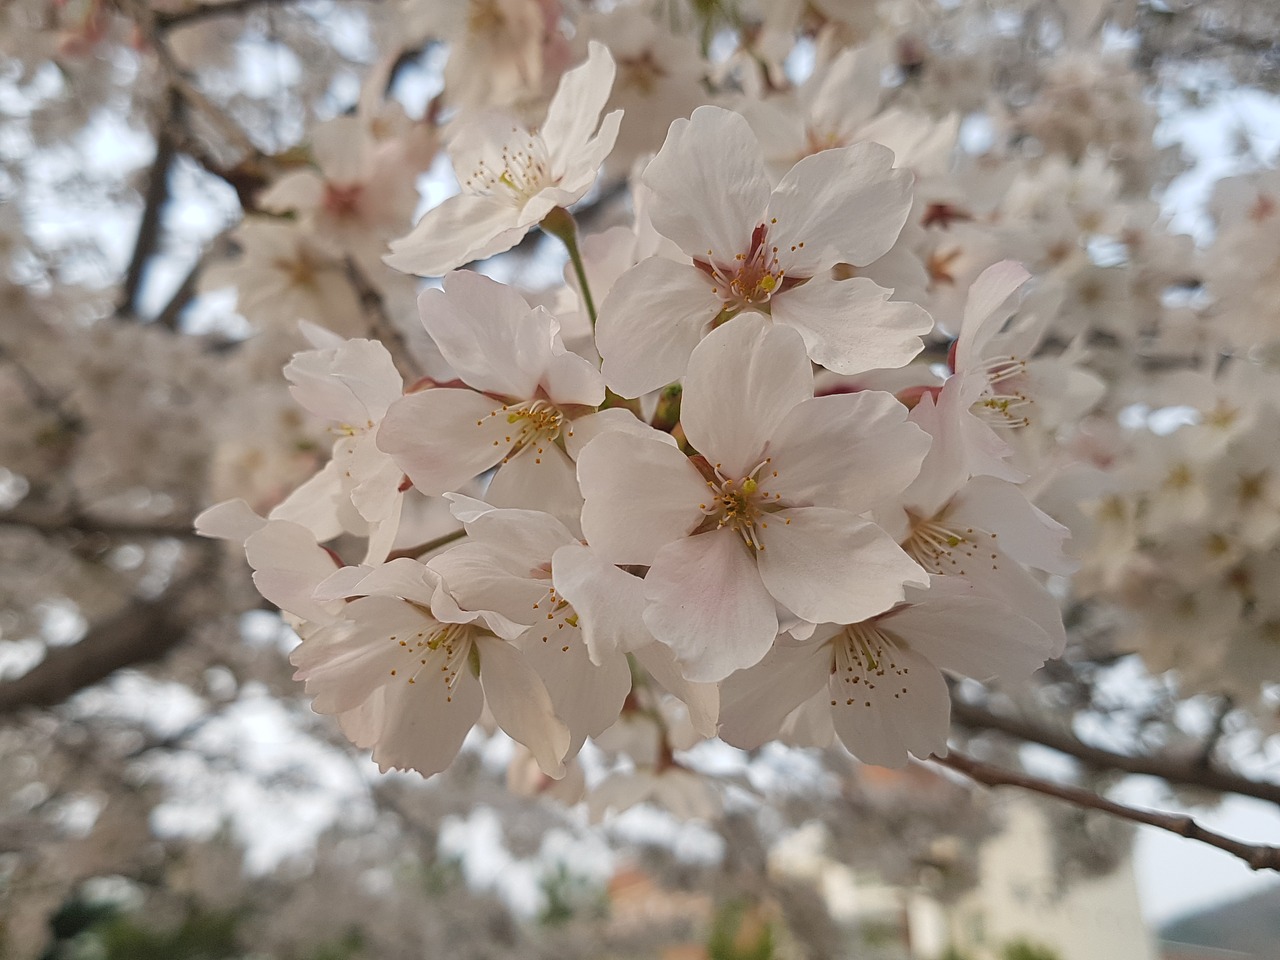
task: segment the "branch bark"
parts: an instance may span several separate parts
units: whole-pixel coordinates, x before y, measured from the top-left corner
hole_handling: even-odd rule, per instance
[[[1197,757],[1184,761],[1158,756],[1136,756],[1112,751],[1086,744],[1070,733],[1045,728],[1025,719],[997,714],[982,707],[952,698],[952,716],[954,721],[972,730],[1000,732],[1024,741],[1041,745],[1073,757],[1093,769],[1158,777],[1174,784],[1201,787],[1220,792],[1252,797],[1280,805],[1280,784],[1255,780],[1199,761]]]
[[[156,140],[156,153],[149,172],[144,198],[144,205],[132,254],[126,273],[116,311],[117,318],[138,318],[138,301],[148,267],[159,246],[164,209],[169,199],[169,176],[177,151],[173,131],[181,124],[182,100],[172,88],[166,95],[167,106],[157,121]]]
[[[151,662],[164,656],[185,638],[189,624],[180,611],[182,596],[195,585],[208,580],[210,560],[215,554],[210,550],[196,569],[155,599],[136,599],[115,616],[94,626],[82,640],[70,646],[51,649],[45,659],[26,674],[0,684],[0,718],[11,716],[25,709],[57,706],[75,694],[100,682],[119,669]]]
[[[1206,829],[1189,816],[1143,810],[1115,802],[1083,788],[1057,783],[1020,772],[1012,771],[952,751],[945,757],[931,757],[931,761],[959,772],[979,783],[989,786],[1012,786],[1061,800],[1079,807],[1096,810],[1136,823],[1155,827],[1214,847],[1238,857],[1255,870],[1280,870],[1280,848],[1243,842]]]

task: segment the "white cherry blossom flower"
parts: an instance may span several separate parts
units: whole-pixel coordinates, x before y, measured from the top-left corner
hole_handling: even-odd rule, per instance
[[[458,489],[471,478],[500,463],[486,497],[495,505],[546,510],[575,527],[580,501],[570,457],[561,446],[573,436],[575,419],[591,414],[604,398],[604,384],[593,364],[566,350],[560,339],[558,322],[541,307],[532,308],[511,288],[469,271],[457,271],[445,277],[443,290],[429,289],[419,298],[423,322],[463,386],[431,386],[406,395],[391,406],[378,432],[377,447],[391,455],[419,491],[433,496]]]
[[[484,614],[461,610],[442,584],[438,573],[416,561],[402,557],[373,569],[355,583],[341,571],[336,583],[320,584],[316,599],[350,598],[338,620],[313,633],[290,656],[317,712],[338,715],[348,736],[359,746],[370,748],[381,770],[411,768],[428,777],[449,765],[486,704],[501,730],[531,750],[544,773],[555,778],[564,775],[563,759],[569,745],[569,731],[556,716],[542,681],[512,644],[501,638]]]
[[[683,263],[657,256],[644,260],[616,282],[600,308],[598,340],[606,380],[620,395],[634,397],[682,377],[692,349],[713,326],[747,310],[799,330],[812,360],[846,374],[905,364],[923,348],[919,336],[931,329],[932,319],[916,304],[888,300],[891,292],[862,277],[836,282],[829,273],[837,263],[868,264],[892,248],[911,206],[911,174],[894,168],[890,150],[869,142],[804,157],[773,189],[754,135],[742,115],[708,105],[695,110],[690,120],[675,120],[663,147],[642,176],[655,198],[650,214],[656,230],[677,244],[689,260]]]
[[[411,233],[392,243],[386,262],[395,269],[423,276],[438,276],[469,262],[509,250],[555,207],[565,207],[579,200],[593,184],[600,166],[613,146],[622,116],[617,110],[598,120],[612,87],[615,65],[606,47],[592,42],[586,63],[564,74],[541,128],[532,132],[507,114],[491,113],[468,116],[456,122],[448,148],[462,191],[426,213]]]
[[[873,618],[849,625],[827,624],[819,628],[812,639],[801,644],[779,642],[760,663],[725,680],[720,737],[736,746],[751,749],[777,737],[789,715],[825,687],[827,698],[813,701],[815,710],[828,705],[834,730],[848,749],[866,763],[895,767],[905,765],[909,753],[920,758],[946,754],[950,701],[942,669],[981,679],[1023,680],[1041,666],[1053,647],[1050,637],[1033,622],[949,579],[935,577],[929,591],[908,590],[909,601]]]
[[[746,318],[718,329],[694,350],[684,391],[681,424],[700,457],[693,462],[668,442],[609,431],[597,437],[579,454],[578,473],[585,499],[582,521],[587,541],[614,563],[647,565],[645,623],[656,638],[674,651],[690,681],[715,681],[760,659],[792,616],[806,622],[855,621],[880,613],[902,599],[904,583],[925,584],[923,573],[879,527],[858,516],[876,504],[898,495],[916,474],[928,442],[905,420],[905,408],[888,394],[870,392],[813,398],[812,371],[796,331]]]

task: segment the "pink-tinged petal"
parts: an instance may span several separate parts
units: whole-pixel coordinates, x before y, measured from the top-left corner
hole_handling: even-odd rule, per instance
[[[828,690],[825,686],[789,714],[783,723],[779,738],[783,742],[796,747],[822,749],[831,746],[835,736]]]
[[[530,571],[543,568],[557,549],[568,544],[578,544],[578,539],[565,524],[549,513],[531,509],[493,507],[465,520],[468,534],[491,549],[515,570],[523,569],[527,577]]]
[[[1078,564],[1063,552],[1063,547],[1071,532],[1031,503],[1018,487],[993,477],[975,477],[962,487],[947,510],[948,522],[996,533],[992,541],[1014,560],[1049,573],[1065,575],[1074,572]]]
[[[875,390],[811,398],[796,405],[779,425],[769,449],[772,461],[760,475],[761,487],[770,494],[781,494],[781,501],[791,506],[828,506],[859,514],[885,501],[900,496],[915,477],[930,446],[930,436],[907,420],[907,409],[890,394]]]
[[[690,443],[728,478],[742,478],[763,460],[765,447],[787,414],[800,402],[813,397],[812,369],[799,336],[791,329],[775,325],[754,314],[745,314],[717,328],[701,342],[691,355],[681,403],[681,424]]]
[[[552,577],[556,591],[571,604],[578,617],[583,638],[592,662],[602,664],[610,657],[631,651],[654,641],[643,621],[645,603],[643,580],[627,573],[607,562],[591,547],[580,544],[561,546],[552,556]]]
[[[583,500],[578,486],[575,465],[555,443],[549,443],[544,446],[526,448],[501,465],[493,477],[485,494],[494,506],[546,512],[576,534],[580,529]]]
[[[661,150],[644,171],[642,180],[656,198],[649,215],[657,231],[675,242],[688,257],[731,264],[736,254],[745,253],[769,199],[770,186],[759,145],[742,115],[714,106],[699,106],[689,120],[678,119],[673,122]]]
[[[699,505],[708,499],[707,484],[680,451],[668,443],[620,432],[608,432],[597,437],[580,452],[577,465],[578,478],[585,500],[581,516],[585,539],[611,563],[649,565],[661,547],[692,532],[705,518]]]
[[[967,434],[962,429],[954,407],[954,398],[947,398],[947,391],[961,386],[953,376],[944,385],[938,400],[946,399],[945,404],[937,403],[929,393],[924,393],[909,414],[909,420],[931,435],[932,442],[918,475],[901,498],[904,504],[919,516],[933,516],[943,508],[955,493],[967,481],[969,452],[966,446]]]
[[[392,769],[411,770],[430,776],[447,768],[456,757],[466,736],[479,718],[484,700],[480,685],[465,667],[447,691],[442,681],[391,684],[382,691],[382,727],[372,757],[383,773]]]
[[[1018,261],[1005,260],[988,267],[974,281],[969,290],[955,352],[955,370],[964,371],[981,362],[982,355],[990,340],[998,333],[1015,308],[1017,303],[1011,300],[1012,296],[1031,276]]]
[[[605,432],[616,431],[635,436],[658,440],[677,446],[676,440],[669,434],[655,430],[625,407],[611,407],[573,420],[565,434],[565,448],[570,457],[576,460],[581,450],[594,438]]]
[[[547,689],[538,675],[515,647],[503,640],[481,636],[476,639],[480,662],[480,680],[488,707],[499,727],[511,737],[530,749],[542,772],[558,780],[565,772],[563,761],[570,744],[569,730],[556,715]]]
[[[889,767],[904,767],[910,754],[924,759],[932,754],[945,755],[950,719],[950,698],[941,672],[921,655],[904,646],[880,647],[874,651],[875,664],[867,664],[864,651],[853,652],[837,637],[835,667],[828,686],[835,729],[845,746],[863,762]]]
[[[683,377],[691,353],[723,306],[706,275],[690,264],[683,264],[653,256],[621,275],[600,306],[595,342],[603,359],[602,373],[609,386],[622,397],[635,397]]]
[[[958,578],[935,577],[935,584],[920,602],[908,604],[876,621],[881,628],[904,640],[937,667],[982,680],[996,677],[1008,681],[1023,681],[1041,667],[1051,654],[1053,643],[1049,636],[1031,620],[1012,613],[1002,604],[976,594],[957,595]]]
[[[699,682],[717,682],[739,669],[755,665],[768,651],[779,631],[774,603],[761,580],[753,551],[735,531],[727,528],[675,541],[659,550],[645,579],[645,593],[650,603],[643,618],[656,639],[670,648],[681,664],[685,678]]]
[[[442,289],[425,289],[417,302],[424,327],[459,378],[477,390],[511,398],[532,399],[551,358],[556,323],[544,310],[532,315],[530,306],[515,289],[472,271],[460,270],[445,275]]]
[[[466,542],[428,560],[429,567],[439,574],[452,597],[462,609],[483,612],[483,619],[496,634],[512,641],[522,634],[526,628],[544,618],[540,602],[547,600],[547,586],[544,582],[530,578],[528,570],[514,570],[486,544]]]
[[[877,369],[891,369],[906,366],[923,348],[921,337],[933,328],[933,319],[916,303],[888,300],[892,292],[863,277],[834,281],[824,277],[816,277],[806,283],[782,292],[771,299],[773,320],[799,330],[811,359],[837,373],[851,375]]]
[[[460,488],[469,480],[501,461],[511,449],[513,434],[499,402],[471,390],[447,388],[433,388],[405,396],[391,406],[377,433],[377,447],[391,456],[421,493],[435,495]]]
[[[893,169],[894,155],[887,147],[869,141],[838,149],[826,150],[802,159],[784,176],[769,201],[766,222],[770,223],[769,242],[779,248],[779,258],[790,276],[812,276],[842,261],[864,267],[885,254],[894,245],[912,207],[912,173]]]
[[[783,510],[767,516],[767,527],[759,532],[763,548],[758,555],[760,575],[770,594],[791,611],[809,622],[855,623],[883,612],[904,598],[904,584],[926,586],[929,580],[920,567],[904,553],[884,530],[845,511],[814,507]]]
[[[613,58],[606,46],[592,40],[588,45],[588,58],[584,63],[564,73],[549,105],[540,132],[552,159],[552,172],[557,175],[562,174],[582,151],[596,129],[600,115],[610,95],[616,70]]]
[[[402,272],[426,277],[442,275],[473,260],[483,259],[508,250],[515,246],[527,231],[527,227],[517,227],[518,209],[501,199],[460,193],[448,198],[435,208],[428,211],[409,234],[391,243],[391,253],[382,258],[387,265]]]
[[[720,697],[718,684],[712,683],[696,683],[685,679],[672,651],[661,643],[651,642],[634,650],[634,657],[654,682],[685,704],[688,710],[690,724],[698,735],[709,738],[715,736],[718,722]]]
[[[553,627],[535,625],[516,641],[516,645],[532,668],[544,682],[557,716],[567,725],[571,736],[567,757],[576,756],[586,738],[597,736],[618,721],[625,700],[631,689],[631,673],[626,657],[620,653],[614,653],[598,666],[591,661],[580,630],[567,626],[559,630]]]
[[[599,169],[614,147],[623,120],[623,110],[615,110],[604,117],[595,136],[583,147],[567,159],[564,173],[556,188],[543,191],[543,195],[553,198],[556,206],[566,207],[580,200],[594,183]],[[554,156],[558,151],[553,144],[551,150]]]
[[[810,643],[801,645],[776,644],[759,664],[732,675],[721,684],[722,701],[719,734],[725,742],[743,749],[752,749],[777,738],[788,715],[825,686],[832,670],[832,651],[826,643]]]

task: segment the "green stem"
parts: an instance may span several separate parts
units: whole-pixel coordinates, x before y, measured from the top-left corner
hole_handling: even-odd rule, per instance
[[[570,212],[561,207],[556,207],[545,216],[539,225],[544,232],[559,239],[565,246],[574,269],[592,327],[596,325],[597,313],[578,245],[576,223]]]

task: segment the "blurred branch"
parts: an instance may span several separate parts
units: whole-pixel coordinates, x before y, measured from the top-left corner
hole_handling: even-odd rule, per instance
[[[989,786],[1012,786],[1058,799],[1082,808],[1095,810],[1136,823],[1155,827],[1218,848],[1243,860],[1254,870],[1280,870],[1280,847],[1250,844],[1230,838],[1204,828],[1189,816],[1148,811],[1120,804],[1080,787],[1060,784],[1024,773],[1008,770],[952,751],[945,757],[930,757],[931,761],[959,772],[979,783]]]
[[[1203,763],[1196,757],[1185,761],[1161,756],[1135,756],[1112,751],[1086,744],[1070,733],[1046,728],[1024,719],[996,714],[982,707],[952,698],[952,718],[960,724],[974,731],[995,731],[1069,755],[1095,770],[1154,776],[1173,784],[1200,787],[1220,792],[1253,797],[1280,805],[1280,784],[1255,780]]]
[[[206,548],[204,562],[155,599],[134,599],[118,614],[92,627],[79,643],[49,650],[44,660],[22,676],[0,683],[0,717],[10,716],[24,709],[56,706],[81,691],[101,682],[117,670],[158,660],[184,640],[190,625],[179,609],[182,596],[198,584],[208,581],[215,550]]]
[[[133,251],[126,273],[115,316],[122,318],[137,318],[139,294],[150,262],[159,245],[163,211],[169,199],[169,174],[177,152],[173,131],[181,124],[182,101],[172,88],[166,95],[167,107],[157,122],[156,139],[156,153],[148,175],[143,210]]]
[[[100,518],[78,511],[48,511],[20,504],[11,510],[0,512],[0,526],[13,526],[24,527],[48,534],[71,533],[86,535],[99,535],[145,537],[173,537],[204,542],[195,532],[190,519],[159,521],[137,521]]]
[[[195,23],[205,20],[251,12],[259,8],[272,7],[282,7],[298,1],[296,0],[224,0],[218,3],[204,3],[191,6],[187,9],[170,13],[157,12],[153,20],[158,29],[166,30],[177,26]]]
[[[423,371],[409,349],[406,339],[389,316],[382,296],[351,257],[345,263],[347,277],[358,297],[369,324],[371,336],[382,343],[391,356],[395,365],[410,384],[423,377]]]

